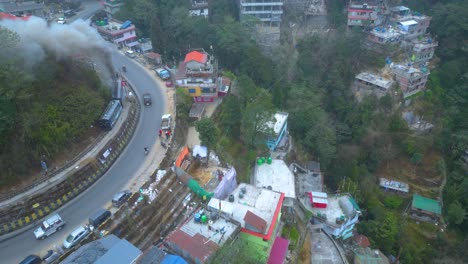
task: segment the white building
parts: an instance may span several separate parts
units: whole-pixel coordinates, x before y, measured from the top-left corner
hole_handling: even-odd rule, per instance
[[[264,24],[262,25],[268,26],[279,27],[281,22],[281,17],[283,13],[283,0],[240,0],[240,15],[241,19],[247,16],[252,16],[257,18]]]
[[[274,159],[271,164],[266,163],[261,165],[256,165],[253,179],[253,183],[256,187],[268,189],[285,194],[285,199],[283,205],[288,206],[293,206],[293,203],[296,198],[295,187],[295,183],[294,174],[290,170],[286,163],[282,160]]]

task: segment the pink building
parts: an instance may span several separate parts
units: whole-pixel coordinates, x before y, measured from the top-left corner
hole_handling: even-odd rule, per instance
[[[354,4],[350,3],[347,10],[348,14],[348,21],[347,26],[375,26],[381,23],[378,16],[378,6],[364,3],[362,4]]]
[[[105,39],[119,45],[121,47],[132,47],[138,45],[135,26],[128,20],[124,22],[119,21],[112,18],[107,24],[103,25],[98,25],[97,28],[98,31],[103,37]]]
[[[428,69],[424,67],[420,69],[414,67],[410,65],[404,65],[396,64],[391,66],[391,71],[395,74],[395,78],[398,83],[401,90],[403,92],[404,98],[406,98],[419,92],[424,90],[428,77],[430,73]]]

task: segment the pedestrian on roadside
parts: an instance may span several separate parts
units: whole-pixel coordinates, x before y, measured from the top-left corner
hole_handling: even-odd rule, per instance
[[[169,139],[171,133],[170,130],[167,130],[166,133],[166,138]]]
[[[159,133],[159,137],[163,136],[162,135],[162,130],[160,128]]]

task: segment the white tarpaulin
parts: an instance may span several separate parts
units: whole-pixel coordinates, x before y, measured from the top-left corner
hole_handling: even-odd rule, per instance
[[[192,157],[197,157],[197,155],[203,158],[207,157],[208,153],[207,151],[207,147],[198,145],[195,145],[193,149]]]

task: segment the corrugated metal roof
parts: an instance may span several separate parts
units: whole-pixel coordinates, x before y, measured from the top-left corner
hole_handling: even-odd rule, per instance
[[[288,250],[289,242],[287,239],[280,237],[276,237],[276,238],[273,244],[267,264],[283,264]]]
[[[215,252],[219,247],[216,243],[203,236],[198,233],[192,236],[179,229],[174,232],[168,237],[167,241],[174,244],[180,249],[188,254],[194,260],[198,260],[204,262],[208,260],[209,256]],[[185,256],[181,251],[177,253]],[[177,250],[177,247],[172,249]]]
[[[206,63],[207,59],[207,55],[208,54],[197,51],[193,51],[189,53],[188,53],[185,58],[184,62],[186,63],[191,61],[195,61],[201,63]]]
[[[245,215],[244,218],[245,223],[257,229],[260,233],[264,233],[267,227],[267,224],[265,220],[248,210]]]
[[[183,258],[179,256],[173,255],[168,254],[163,260],[161,263],[162,264],[187,264],[187,263]]]
[[[415,208],[434,213],[434,214],[441,215],[441,207],[439,202],[438,201],[415,194],[413,195],[412,206],[415,207]]]

